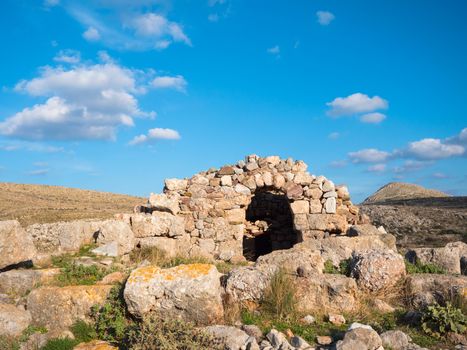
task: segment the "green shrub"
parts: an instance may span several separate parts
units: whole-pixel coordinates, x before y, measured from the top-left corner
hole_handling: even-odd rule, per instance
[[[106,301],[103,306],[96,305],[92,307],[92,316],[95,322],[95,327],[98,339],[114,342],[119,342],[125,337],[127,330],[131,322],[126,317],[126,310],[123,298],[123,286],[119,285],[113,287]]]
[[[281,319],[285,319],[294,315],[296,311],[296,306],[297,302],[296,297],[296,292],[294,280],[290,276],[284,269],[279,268],[273,276],[268,287],[265,291],[264,296],[261,302],[261,309],[264,311]]]
[[[19,342],[25,342],[29,339],[31,335],[38,332],[43,334],[47,333],[47,329],[44,327],[38,327],[30,325],[24,330],[19,338]]]
[[[339,267],[334,266],[332,260],[326,260],[324,264],[324,273],[333,274],[342,274],[348,276],[350,275],[350,259],[345,259],[340,262]]]
[[[94,325],[86,323],[85,321],[79,320],[72,325],[70,329],[73,334],[75,338],[79,343],[84,342],[88,342],[92,340],[97,339],[97,334]]]
[[[46,344],[41,350],[73,350],[73,349],[79,342],[76,340],[68,338],[56,338],[58,339],[53,339],[49,340]]]
[[[467,329],[467,316],[463,314],[461,310],[452,306],[449,302],[444,306],[437,304],[428,306],[423,313],[421,325],[424,332],[432,336],[439,338],[450,332],[457,333],[464,333]]]
[[[422,263],[418,261],[416,263],[412,263],[406,260],[405,262],[406,266],[406,269],[409,274],[418,274],[422,273],[433,274],[445,274],[446,270],[441,267],[431,263],[425,264]]]
[[[80,265],[73,263],[66,263],[62,269],[61,273],[56,278],[60,286],[73,285],[92,285],[103,278],[109,271],[95,265],[88,266]]]
[[[134,325],[129,332],[126,342],[129,348],[133,350],[192,350],[205,349],[220,350],[224,348],[214,343],[213,338],[192,324],[178,320],[157,318],[153,316],[140,323]]]

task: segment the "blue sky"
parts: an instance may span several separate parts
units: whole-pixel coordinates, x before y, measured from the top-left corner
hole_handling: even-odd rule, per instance
[[[49,184],[125,193],[144,196],[160,190],[165,177],[186,177],[210,167],[235,162],[252,153],[302,159],[308,163],[310,172],[348,185],[356,203],[391,180],[411,182],[459,195],[467,195],[467,2],[460,0],[447,1],[424,0],[400,1],[326,0],[262,1],[240,0],[36,0],[3,0],[0,5],[1,52],[0,83],[0,181]]]

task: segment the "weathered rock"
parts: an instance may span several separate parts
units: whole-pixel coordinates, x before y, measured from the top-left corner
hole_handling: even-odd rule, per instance
[[[263,334],[261,330],[258,326],[254,325],[242,325],[241,329],[247,334],[251,337],[254,337],[258,343],[262,340],[263,336]]]
[[[363,224],[361,225],[353,225],[349,228],[348,232],[348,236],[369,236],[376,235],[378,236],[382,234],[382,232],[378,230],[375,226],[368,224]]]
[[[331,214],[335,214],[336,212],[336,207],[337,209],[336,202],[336,198],[332,197],[331,198],[327,198],[325,202],[325,209],[326,213]]]
[[[165,186],[168,190],[173,191],[185,191],[188,185],[188,181],[185,179],[179,179],[174,178],[170,179],[165,179]]]
[[[316,338],[316,342],[320,345],[330,345],[333,341],[333,339],[329,336],[317,336]]]
[[[294,349],[299,350],[315,350],[314,347],[313,347],[302,338],[298,336],[292,336],[290,339],[290,344]]]
[[[214,325],[203,328],[205,331],[214,338],[217,344],[222,344],[225,350],[238,350],[245,349],[250,343],[255,342],[256,344],[256,340],[243,331],[235,327],[222,325]]]
[[[274,329],[270,329],[272,330],[266,335],[266,337],[273,348],[273,349],[282,350],[291,350],[293,349],[287,340],[286,336],[282,333]]]
[[[410,337],[403,332],[399,330],[390,330],[392,331],[387,331],[381,334],[380,337],[382,341],[382,345],[391,349],[396,350],[405,350],[409,344],[411,340]]]
[[[329,314],[328,317],[328,321],[333,324],[338,326],[342,325],[346,323],[346,321],[343,315],[337,314]]]
[[[453,298],[458,298],[467,299],[467,276],[458,276],[438,274],[415,274],[413,275],[409,275],[406,280],[407,292],[410,302],[414,308],[419,309],[436,302],[443,304]]]
[[[131,228],[133,231],[136,238],[155,237],[177,237],[183,235],[185,232],[185,223],[183,218],[179,216],[176,216],[166,212],[153,212],[152,215],[148,214],[134,214],[128,217],[128,222],[131,223]]]
[[[360,343],[364,345],[364,347],[355,347],[355,349],[359,349],[364,350],[364,349],[371,350],[378,350],[382,346],[382,342],[377,332],[372,329],[371,327],[367,326],[362,327],[362,325],[354,327],[350,330],[346,332],[342,344],[336,348],[344,350],[349,348],[351,349],[353,348],[349,346],[353,346]]]
[[[0,270],[9,266],[25,262],[31,262],[37,253],[31,237],[20,225],[18,221],[14,220],[8,221],[0,221]]]
[[[356,253],[353,254],[351,266],[351,273],[354,278],[356,278],[357,282],[360,287],[372,292],[377,292],[394,286],[399,280],[405,276],[405,265],[403,257],[392,251],[371,250],[366,252]]]
[[[135,242],[134,234],[129,225],[123,221],[115,220],[107,220],[93,223],[94,237],[98,245],[103,245],[114,244],[111,246],[107,246],[106,252],[103,250],[103,255],[116,256],[120,256],[128,253],[134,248]],[[112,247],[116,245],[116,249]]]
[[[155,210],[159,211],[168,212],[175,215],[179,212],[180,208],[179,207],[179,196],[174,196],[170,197],[165,194],[156,194],[152,193],[149,198],[149,203],[151,207]]]
[[[38,270],[28,269],[12,270],[0,273],[0,293],[19,296],[23,296],[26,294],[38,285],[46,283],[54,279],[54,277],[60,273],[60,269],[56,268],[50,269],[36,269]]]
[[[31,322],[31,316],[29,311],[22,310],[13,305],[5,304],[0,304],[0,336],[9,336],[14,337],[18,336],[28,327]]]
[[[126,276],[124,273],[119,271],[116,271],[107,275],[100,281],[97,284],[109,285],[118,283],[122,283],[125,281],[126,277]]]
[[[271,271],[263,271],[250,266],[240,267],[233,270],[227,275],[225,289],[231,300],[241,302],[257,302],[262,298],[264,291],[268,286],[272,274]]]
[[[28,295],[27,302],[27,308],[30,312],[32,317],[32,325],[46,327],[51,334],[57,334],[71,326],[77,320],[85,320],[89,321],[89,317],[92,306],[104,303],[112,287],[108,285],[93,285],[89,286],[48,287],[42,287],[34,290]]]
[[[301,200],[297,200],[299,201],[294,201],[294,202],[290,204],[291,209],[294,214],[308,214],[310,211],[309,206],[310,208],[309,201]]]
[[[279,268],[282,268],[292,273],[296,274],[299,268],[300,269],[308,274],[321,274],[324,268],[324,262],[319,251],[315,250],[310,250],[296,247],[286,250],[278,250],[259,257],[255,264],[256,268],[264,270],[268,269],[274,271]]]
[[[85,343],[81,343],[74,347],[73,350],[118,350],[118,348],[113,346],[108,343],[104,341],[98,340],[93,340],[93,341]]]
[[[189,264],[167,269],[162,269],[156,266],[149,266],[138,268],[131,273],[125,286],[124,295],[129,312],[138,317],[142,317],[151,312],[169,317],[180,318],[200,324],[211,324],[223,318],[223,309],[221,297],[220,275],[215,266],[207,264]]]

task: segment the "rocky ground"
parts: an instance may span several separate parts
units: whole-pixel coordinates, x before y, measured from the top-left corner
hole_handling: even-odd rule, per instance
[[[244,162],[197,174],[192,179],[168,180],[163,194],[151,195],[147,205],[140,207],[137,213],[120,215],[104,220],[78,220],[45,224],[20,225],[16,220],[0,221],[0,349],[43,350],[182,349],[278,350],[311,349],[366,350],[467,349],[467,267],[467,244],[458,242],[437,248],[416,248],[400,254],[394,237],[383,228],[371,225],[355,210],[345,188],[335,186],[330,180],[307,173],[305,163],[271,157],[248,156]],[[248,205],[257,192],[283,196],[280,201],[254,204],[255,220],[273,210],[284,210],[284,203],[289,203],[291,217],[280,224],[293,223],[292,231],[286,233],[286,245],[282,245],[281,231],[273,231],[278,245],[268,253],[262,250],[254,261],[247,261],[238,250],[238,243],[260,225],[262,235],[269,222],[253,225],[248,220]],[[291,232],[301,233],[291,245]]]

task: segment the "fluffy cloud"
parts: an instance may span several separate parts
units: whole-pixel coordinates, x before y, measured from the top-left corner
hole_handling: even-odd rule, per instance
[[[325,26],[330,24],[335,18],[335,15],[332,13],[328,11],[317,11],[316,14],[318,23]]]
[[[362,123],[367,123],[376,124],[381,123],[386,117],[387,116],[383,114],[378,112],[374,112],[372,113],[368,113],[361,116],[360,117],[360,121],[364,122]]]
[[[30,171],[26,174],[33,176],[42,176],[48,174],[50,170],[48,169],[38,169]]]
[[[58,54],[54,57],[54,61],[59,62],[72,64],[76,64],[80,62],[81,58],[80,52],[75,50],[60,50]]]
[[[367,169],[368,172],[375,172],[380,173],[385,171],[386,169],[386,164],[382,163],[378,164],[377,164],[369,166]]]
[[[162,128],[155,128],[149,130],[147,135],[140,135],[135,137],[129,144],[134,145],[145,143],[157,140],[179,140],[181,137],[178,131],[172,129]]]
[[[174,22],[169,21],[162,15],[154,13],[145,13],[147,14],[137,15],[129,21],[128,25],[134,29],[136,34],[140,36],[160,39],[169,38],[176,42],[182,42],[188,45],[191,45],[191,41],[183,31],[180,25]]]
[[[355,93],[346,97],[338,97],[331,101],[326,104],[331,108],[328,112],[328,115],[335,117],[342,116],[349,116],[361,113],[366,113],[388,108],[388,102],[384,99],[378,96],[369,97],[368,95],[360,93]]]
[[[368,149],[364,149],[356,152],[351,152],[348,154],[350,159],[354,163],[381,163],[386,161],[391,155],[389,152],[382,151],[372,148]]]
[[[136,81],[136,72],[112,63],[75,66],[69,69],[48,67],[43,69],[38,77],[31,80],[18,83],[15,89],[33,96],[47,97],[45,102],[22,110],[0,123],[0,134],[21,139],[38,140],[67,140],[90,139],[115,139],[116,131],[119,126],[134,126],[133,117],[152,117],[154,112],[147,113],[140,110],[138,106],[138,102],[134,95],[140,91]]]
[[[179,76],[161,76],[154,78],[154,79],[151,84],[153,88],[160,89],[174,89],[182,92],[186,91],[187,82],[186,81],[183,76],[177,75]]]
[[[407,156],[411,156],[419,159],[432,160],[440,159],[463,155],[465,152],[465,147],[461,145],[453,144],[445,144],[439,139],[430,138],[426,138],[419,141],[411,142],[408,146],[405,152]]]
[[[334,140],[339,138],[340,137],[340,133],[338,132],[331,132],[328,136],[328,138]]]
[[[91,41],[97,41],[100,39],[100,35],[99,31],[95,28],[93,27],[89,27],[83,34],[83,36],[86,40]]]
[[[280,47],[277,45],[273,47],[267,49],[267,52],[274,55],[279,55],[280,53]]]

